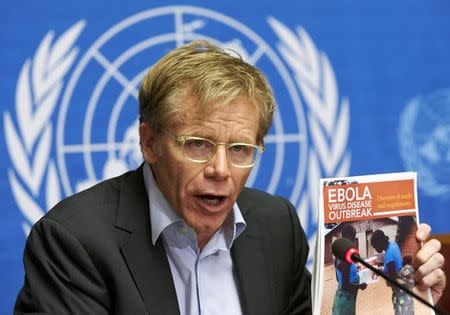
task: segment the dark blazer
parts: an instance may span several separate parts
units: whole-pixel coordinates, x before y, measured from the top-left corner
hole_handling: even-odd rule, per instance
[[[106,181],[62,201],[50,211],[32,228],[25,247],[24,264],[26,273],[24,285],[18,296],[14,314],[132,314],[171,315],[179,314],[176,293],[169,265],[162,242],[158,240],[155,246],[151,243],[151,232],[148,200],[141,168]],[[238,279],[243,313],[250,315],[311,314],[310,275],[305,267],[308,251],[307,241],[292,205],[283,199],[250,189],[244,189],[237,201],[248,226],[232,246],[232,255]]]

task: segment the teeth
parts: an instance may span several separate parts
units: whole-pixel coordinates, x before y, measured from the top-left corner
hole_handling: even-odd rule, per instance
[[[219,198],[213,198],[211,199],[208,198],[204,199],[207,204],[212,205],[218,205],[220,203],[221,199]]]
[[[202,196],[201,198],[206,204],[214,206],[218,205],[223,199],[223,197],[206,196]]]

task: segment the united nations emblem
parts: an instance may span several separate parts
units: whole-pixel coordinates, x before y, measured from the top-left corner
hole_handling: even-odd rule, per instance
[[[443,89],[426,96],[418,96],[409,101],[401,115],[399,133],[399,142],[400,150],[406,169],[413,170],[418,172],[418,185],[424,193],[430,196],[446,198],[450,192],[450,89]]]
[[[237,52],[247,61],[261,69],[269,79],[278,104],[271,130],[265,139],[266,151],[253,170],[247,184],[274,194],[284,195],[297,207],[304,229],[312,241],[316,230],[319,181],[321,177],[347,176],[350,165],[350,154],[347,149],[349,122],[349,103],[346,98],[340,99],[332,66],[324,53],[318,50],[305,30],[299,26],[294,32],[272,16],[267,19],[268,25],[278,37],[275,49],[243,23],[217,12],[197,7],[171,6],[143,11],[116,24],[101,35],[78,60],[79,51],[75,44],[86,24],[81,20],[57,39],[51,31],[45,36],[32,59],[26,61],[19,76],[15,113],[6,112],[4,116],[6,140],[12,163],[8,174],[14,197],[24,217],[23,228],[25,232],[58,200],[90,186],[102,180],[137,167],[142,161],[138,143],[137,99],[140,81],[153,63],[173,48],[195,39],[206,39]]]

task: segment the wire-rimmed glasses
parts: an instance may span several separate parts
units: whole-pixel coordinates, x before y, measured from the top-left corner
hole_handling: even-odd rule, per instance
[[[184,157],[188,160],[198,163],[204,163],[209,161],[216,153],[220,145],[224,146],[227,154],[227,158],[233,166],[241,168],[248,168],[253,166],[257,160],[260,154],[264,151],[264,146],[246,143],[226,143],[214,141],[206,138],[191,136],[174,136],[176,140],[180,145],[181,151]]]

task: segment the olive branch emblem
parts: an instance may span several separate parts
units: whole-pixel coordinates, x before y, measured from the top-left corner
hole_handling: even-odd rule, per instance
[[[298,207],[301,221],[307,223],[310,214],[313,222],[318,222],[319,180],[324,177],[343,177],[348,175],[352,155],[347,150],[350,115],[350,106],[347,98],[339,99],[335,74],[328,58],[324,53],[318,50],[308,34],[302,27],[298,27],[294,32],[275,18],[269,17],[268,22],[280,40],[277,44],[277,48],[289,67],[294,77],[296,84],[302,95],[306,108],[307,120],[313,146],[309,147],[308,160],[307,190],[303,190]],[[315,234],[309,240],[310,246],[314,242]],[[314,250],[310,250],[310,257],[314,254]]]
[[[71,27],[58,38],[54,40],[55,35],[53,31],[49,31],[42,40],[32,59],[27,59],[22,67],[16,87],[15,108],[15,113],[5,112],[3,117],[6,142],[12,165],[8,171],[8,177],[15,200],[26,220],[22,224],[22,228],[27,235],[32,225],[45,213],[37,200],[45,200],[46,207],[50,208],[61,199],[61,194],[57,171],[54,160],[50,158],[53,130],[53,125],[51,119],[64,84],[64,78],[71,67],[78,53],[78,48],[73,46],[85,25],[84,21],[79,21]],[[45,180],[45,187],[42,186]]]

